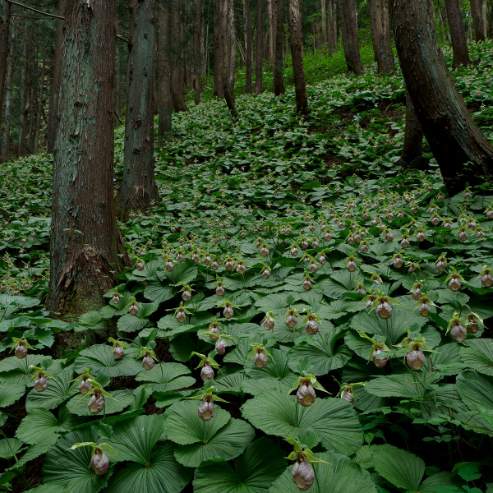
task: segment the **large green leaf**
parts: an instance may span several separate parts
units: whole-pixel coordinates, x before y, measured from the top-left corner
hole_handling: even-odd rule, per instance
[[[286,461],[283,456],[283,451],[274,443],[264,437],[252,442],[239,458],[226,464],[208,464],[200,466],[196,472],[194,483],[194,492],[199,493],[265,493],[270,486],[286,467]]]
[[[92,413],[87,406],[90,398],[88,395],[76,394],[67,404],[67,409],[73,414],[80,416],[92,416],[114,414],[121,411],[132,404],[134,400],[134,397],[132,391],[126,389],[122,390],[118,390],[110,392],[110,395],[106,396],[104,409],[98,413]]]
[[[493,339],[476,339],[466,341],[467,346],[462,348],[461,349],[461,356],[463,361],[466,366],[483,374],[493,376]]]
[[[0,440],[0,459],[9,459],[16,456],[20,451],[22,447],[22,443],[19,439],[15,438],[4,438]]]
[[[398,397],[414,399],[420,399],[424,397],[426,391],[430,389],[433,382],[437,377],[430,374],[414,372],[412,373],[396,374],[378,377],[369,381],[365,387],[367,393],[380,397]]]
[[[268,394],[260,395],[247,401],[242,408],[242,415],[256,427],[270,435],[281,436],[285,438],[297,437],[311,448],[320,442],[326,449],[332,449],[347,454],[353,453],[362,443],[362,433],[359,421],[352,406],[342,399],[328,398],[323,399],[318,398],[311,407],[303,407],[298,404],[294,396],[290,396],[284,392],[274,391]]]
[[[338,335],[338,331],[334,330],[330,330],[315,335],[305,342],[297,345],[289,351],[289,367],[294,371],[301,374],[303,371],[317,375],[324,375],[332,371],[343,367],[351,357],[351,352],[346,348],[337,345]]]
[[[7,407],[11,405],[21,398],[25,392],[25,387],[23,384],[6,382],[0,379],[0,408]]]
[[[315,473],[315,480],[313,485],[306,492],[311,493],[377,493],[376,487],[368,473],[344,456],[331,453],[321,453],[316,456],[324,462],[313,464]],[[292,466],[289,466],[279,479],[275,481],[269,490],[269,493],[299,493],[299,490],[296,486],[292,478]]]
[[[150,370],[142,370],[136,377],[137,381],[154,383],[153,389],[160,392],[167,392],[189,387],[195,383],[195,379],[190,376],[190,371],[186,366],[179,363],[161,363],[156,365]]]
[[[126,354],[122,359],[118,360],[114,357],[112,345],[98,344],[83,350],[75,362],[75,369],[78,373],[82,373],[87,368],[92,370],[94,374],[100,374],[110,378],[122,376],[134,376],[142,370],[142,365],[132,356],[135,352],[129,351],[133,354]]]
[[[24,417],[16,431],[16,436],[25,443],[34,444],[48,440],[62,432],[68,431],[70,424],[67,420],[61,422],[48,410],[40,408],[41,409],[35,409],[30,413]]]
[[[43,391],[37,391],[33,388],[29,393],[26,402],[26,408],[28,413],[40,408],[51,410],[55,408],[64,402],[77,392],[77,386],[72,383],[74,383],[72,378],[73,372],[71,367],[65,369],[56,375],[49,378],[47,388]]]
[[[54,448],[49,451],[46,456],[43,469],[45,482],[59,486],[63,486],[67,492],[88,493],[96,493],[100,491],[105,487],[109,474],[102,476],[97,476],[89,466],[92,453],[91,447],[84,447],[73,450],[69,448],[76,443],[87,442],[99,442],[98,437],[93,430],[85,429],[84,431],[74,432],[67,435],[59,440]]]
[[[209,439],[188,445],[177,446],[175,450],[175,458],[182,464],[188,467],[197,467],[204,462],[224,462],[239,456],[255,436],[255,430],[246,422],[239,419],[231,419],[226,426]]]

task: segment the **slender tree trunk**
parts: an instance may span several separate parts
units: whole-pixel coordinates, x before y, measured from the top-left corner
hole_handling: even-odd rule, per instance
[[[276,15],[277,13],[274,4],[275,0],[267,0],[268,24],[269,28],[268,33],[269,38],[268,49],[268,57],[271,63],[272,68],[275,62],[275,47],[276,25]]]
[[[328,48],[329,54],[333,54],[337,50],[338,34],[337,11],[337,0],[327,0],[327,24]]]
[[[251,5],[250,0],[243,0],[243,10],[245,29],[245,68],[246,72],[245,79],[245,93],[252,93],[253,87],[253,33],[251,11]]]
[[[462,65],[467,65],[470,63],[468,53],[467,43],[462,11],[460,5],[459,0],[447,0],[445,4],[453,51],[453,66],[456,67]]]
[[[473,25],[474,39],[477,41],[482,41],[486,39],[488,30],[487,25],[488,27],[487,14],[487,7],[486,0],[470,0]]]
[[[276,32],[275,55],[275,60],[273,77],[274,93],[277,96],[284,94],[285,90],[284,83],[284,40],[285,36],[284,27],[284,21],[285,17],[284,12],[284,0],[273,0],[273,6],[276,10]]]
[[[300,0],[289,0],[289,22],[290,42],[294,76],[297,112],[303,117],[307,117],[309,112],[306,90],[303,61],[303,28],[301,16]]]
[[[369,4],[371,21],[371,29],[373,46],[379,74],[391,74],[394,70],[394,60],[392,51],[390,21],[388,0],[369,0]]]
[[[426,169],[428,162],[423,156],[422,142],[423,140],[423,131],[415,112],[412,101],[408,93],[406,93],[406,110],[405,129],[404,146],[400,161],[400,164],[407,167],[418,169]]]
[[[172,95],[174,110],[178,112],[182,111],[186,111],[185,94],[185,70],[184,49],[185,45],[184,38],[183,13],[183,5],[180,0],[169,0],[171,9],[171,26],[172,30],[171,35],[173,60],[171,77],[172,83]]]
[[[360,56],[358,36],[358,28],[357,7],[356,0],[339,0],[339,7],[341,15],[342,29],[342,35],[345,58],[347,67],[349,71],[359,75],[363,74],[363,67]]]
[[[237,114],[234,93],[235,50],[234,45],[234,19],[233,0],[218,0],[216,6],[218,23],[215,27],[217,34],[219,53],[214,54],[221,63],[218,67],[220,74],[219,79],[223,85],[222,90],[223,95],[233,118],[237,118]]]
[[[195,104],[199,104],[201,100],[203,87],[202,86],[202,70],[204,55],[204,9],[203,0],[195,0],[194,5],[194,11],[193,46],[193,51],[192,56],[194,64],[193,69],[192,82]]]
[[[154,178],[154,140],[153,117],[153,83],[155,44],[154,0],[131,0],[130,5],[132,26],[130,35],[128,69],[128,99],[125,132],[124,164],[123,177],[120,195],[120,213],[123,217],[127,217],[129,212],[135,210],[146,210],[157,196],[157,189]]]
[[[52,63],[53,71],[51,81],[48,116],[47,141],[48,151],[53,153],[59,116],[58,115],[58,100],[60,88],[61,59],[62,57],[63,38],[64,34],[63,29],[64,25],[62,21],[57,21],[55,39],[55,46]],[[65,12],[66,0],[58,0],[58,6],[57,11],[58,15],[63,16]]]
[[[448,193],[452,195],[463,190],[465,186],[479,184],[493,176],[493,149],[472,120],[463,100],[459,94],[447,71],[443,56],[438,47],[434,29],[431,0],[392,0],[393,20],[397,48],[401,67],[409,94],[429,145],[439,165]]]
[[[114,114],[113,107],[116,0],[69,0],[65,23],[66,35],[64,41],[61,90],[59,98],[60,120],[57,133],[53,185],[53,208],[51,234],[50,280],[47,307],[52,311],[67,315],[76,315],[102,305],[102,294],[113,285],[115,272],[121,265],[118,255],[119,239],[114,212],[112,183]]]
[[[320,0],[321,23],[321,30],[322,46],[324,46],[325,47],[328,43],[328,27],[327,23],[328,19],[327,4],[327,0]]]
[[[0,162],[6,158],[8,153],[8,125],[6,112],[7,104],[7,94],[9,89],[7,84],[9,72],[11,69],[10,51],[11,27],[11,4],[2,0],[0,3]],[[4,138],[7,134],[7,139]]]
[[[224,77],[224,68],[226,55],[225,34],[225,26],[224,11],[225,5],[219,0],[214,3],[214,95],[220,98],[224,98],[224,88],[225,84]]]
[[[263,91],[263,68],[264,46],[263,44],[264,40],[264,17],[263,0],[257,0],[256,9],[256,37],[255,70],[255,91],[257,95]]]
[[[170,53],[171,49],[170,32],[170,7],[168,2],[158,3],[158,46],[157,71],[158,75],[157,94],[157,109],[159,117],[159,134],[162,138],[172,130],[172,117],[173,105],[171,87],[171,62]]]

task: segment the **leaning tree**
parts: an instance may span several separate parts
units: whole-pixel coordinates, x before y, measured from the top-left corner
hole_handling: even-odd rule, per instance
[[[426,138],[439,165],[448,193],[452,195],[461,191],[468,185],[480,184],[493,177],[493,148],[482,134],[470,116],[464,102],[448,73],[443,55],[438,46],[433,23],[432,0],[392,0],[391,2],[396,44],[401,68],[410,97]]]
[[[50,280],[47,306],[50,310],[66,315],[75,315],[101,305],[103,292],[112,286],[115,274],[121,263],[118,253],[119,240],[113,204],[113,191],[112,187],[114,149],[113,144],[114,106],[115,30],[116,0],[68,0],[66,15],[59,101],[60,119],[56,137],[53,188],[53,205],[51,235]]]

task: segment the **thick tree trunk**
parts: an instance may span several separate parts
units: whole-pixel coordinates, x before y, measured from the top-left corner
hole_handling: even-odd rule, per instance
[[[300,0],[289,0],[289,26],[291,51],[293,67],[295,88],[297,112],[303,117],[307,117],[309,112],[306,90],[303,61],[303,28],[301,16]]]
[[[183,13],[183,5],[180,0],[170,0],[171,14],[172,38],[171,36],[173,58],[171,79],[172,81],[172,98],[175,112],[186,111],[185,94],[185,70],[184,49],[185,45],[184,38]]]
[[[472,120],[462,98],[459,94],[447,71],[444,59],[438,47],[434,30],[431,0],[392,0],[393,20],[397,50],[406,85],[425,136],[439,165],[448,193],[452,195],[463,190],[465,186],[479,184],[493,176],[493,149]]]
[[[358,75],[363,74],[363,67],[360,56],[358,36],[358,28],[357,7],[356,0],[339,0],[339,7],[341,16],[343,45],[346,63],[348,70]]]
[[[57,21],[55,39],[55,46],[53,55],[51,84],[50,91],[48,115],[47,138],[47,146],[49,152],[53,152],[55,141],[59,116],[58,115],[58,100],[60,88],[61,60],[63,54],[62,52],[64,31],[63,30],[64,25],[62,21]],[[65,8],[67,0],[58,0],[57,14],[64,17],[65,12]]]
[[[328,41],[327,39],[328,46],[328,50],[329,54],[333,54],[337,50],[338,34],[337,11],[337,0],[327,0],[327,33]]]
[[[468,53],[467,43],[462,11],[460,5],[459,0],[447,0],[445,3],[447,18],[450,32],[453,51],[453,66],[456,67],[462,65],[467,65],[470,63]]]
[[[423,156],[422,142],[423,140],[423,131],[415,112],[412,101],[408,93],[406,95],[406,110],[405,129],[404,146],[400,161],[400,164],[407,167],[418,169],[426,169],[428,162]]]
[[[256,37],[255,60],[255,91],[257,95],[263,91],[263,69],[264,47],[264,17],[263,0],[257,0],[256,7]]]
[[[284,0],[273,0],[273,6],[276,10],[276,28],[275,59],[273,75],[274,94],[277,96],[284,94],[285,90],[284,83],[284,40],[285,36],[284,29]]]
[[[486,39],[488,30],[487,7],[486,0],[470,0],[471,8],[471,12],[473,21],[473,25],[474,39],[477,41],[482,41]]]
[[[69,0],[65,23],[66,35],[64,41],[61,90],[59,98],[60,120],[57,133],[53,185],[53,207],[51,235],[50,282],[47,306],[51,311],[66,315],[76,315],[102,305],[102,293],[112,286],[116,270],[122,265],[118,255],[119,237],[114,213],[112,184],[113,150],[113,128],[114,122],[113,107],[116,0]]]
[[[243,0],[243,9],[245,29],[245,68],[246,72],[245,79],[245,93],[252,93],[253,87],[253,33],[251,11],[251,7],[250,0]]]
[[[157,110],[159,117],[159,136],[163,137],[172,130],[172,119],[173,105],[171,87],[171,60],[170,53],[171,49],[170,30],[170,8],[168,2],[158,3],[158,38],[157,71],[158,75],[157,88]]]
[[[155,42],[154,11],[154,0],[131,0],[130,5],[132,26],[130,35],[128,69],[128,99],[125,132],[124,164],[123,177],[120,195],[120,213],[123,217],[127,217],[129,212],[135,210],[146,210],[157,196],[157,189],[154,178],[154,140],[153,117],[153,85]]]
[[[8,153],[8,125],[6,116],[8,84],[7,83],[9,72],[11,70],[10,49],[11,27],[11,3],[3,1],[0,4],[0,162],[6,158]],[[4,138],[7,134],[7,139]]]
[[[391,38],[392,40],[390,25],[389,7],[388,0],[369,0],[369,4],[371,21],[371,29],[373,46],[379,74],[391,74],[394,70],[394,60],[392,51]]]

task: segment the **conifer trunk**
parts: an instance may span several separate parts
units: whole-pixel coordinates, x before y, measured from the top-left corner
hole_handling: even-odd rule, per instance
[[[462,65],[469,65],[469,60],[466,35],[462,12],[460,5],[459,0],[448,0],[445,3],[447,18],[450,32],[453,51],[453,66],[456,67]]]

